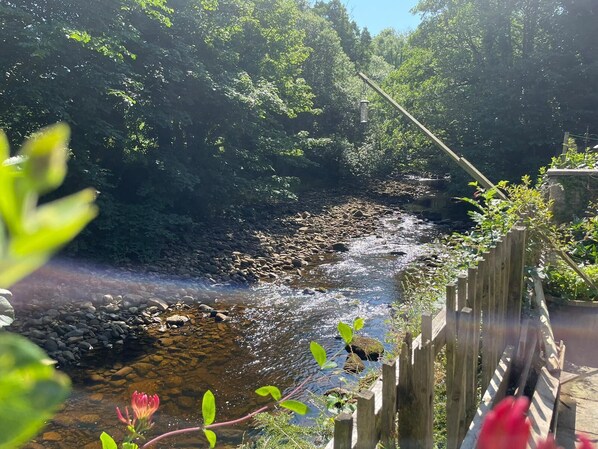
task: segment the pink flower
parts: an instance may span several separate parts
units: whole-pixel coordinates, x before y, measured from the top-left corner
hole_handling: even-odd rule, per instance
[[[140,420],[144,420],[151,421],[152,416],[157,410],[159,406],[159,398],[157,394],[150,396],[144,393],[139,393],[135,391],[132,396],[132,408],[136,418]]]
[[[594,447],[588,437],[584,435],[578,434],[577,436],[580,441],[580,444],[577,449],[594,449]]]
[[[477,449],[526,449],[527,443],[530,433],[531,425],[526,415],[527,410],[529,406],[529,400],[525,397],[516,398],[512,397],[507,397],[500,402],[493,410],[489,412],[484,421],[477,444]]]
[[[146,394],[135,391],[132,396],[131,406],[133,411],[133,418],[130,417],[128,407],[125,407],[125,413],[124,417],[120,409],[116,406],[117,417],[122,423],[134,429],[137,434],[140,434],[145,431],[150,429],[153,425],[151,420],[154,414],[157,410],[159,406],[159,398],[157,394],[150,396]]]
[[[531,432],[531,425],[529,420],[526,416],[529,405],[529,400],[525,397],[516,398],[512,397],[506,397],[491,411],[487,415],[483,423],[477,444],[477,449],[526,449]],[[547,438],[547,439],[538,443],[537,449],[562,449],[557,444],[552,433]],[[580,443],[577,449],[595,449],[588,438],[582,435],[578,435]]]

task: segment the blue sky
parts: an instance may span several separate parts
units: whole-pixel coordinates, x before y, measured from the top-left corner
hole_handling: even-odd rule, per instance
[[[411,8],[417,4],[419,0],[342,0],[352,18],[362,28],[366,26],[373,36],[385,28],[391,27],[401,31],[412,30],[416,28],[420,20],[418,15],[413,15],[409,12]]]

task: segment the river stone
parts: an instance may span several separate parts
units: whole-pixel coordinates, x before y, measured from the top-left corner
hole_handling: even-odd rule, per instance
[[[13,296],[12,292],[8,290],[0,288],[0,295],[8,300],[11,300]]]
[[[332,245],[332,249],[335,251],[340,252],[347,252],[349,251],[349,247],[347,243],[341,242],[337,242]]]
[[[163,310],[167,310],[169,306],[168,305],[165,301],[159,298],[154,297],[152,298],[151,298],[147,301],[149,305],[154,305],[162,309]]]
[[[346,361],[343,368],[345,372],[353,373],[357,374],[361,372],[365,369],[365,365],[361,359],[358,355],[354,353],[350,353],[347,357]]]
[[[350,345],[346,345],[345,349],[349,352],[355,353],[357,355],[363,360],[377,361],[384,351],[383,345],[377,340],[370,337],[354,336]]]
[[[216,323],[217,322],[226,322],[230,320],[230,318],[226,315],[222,313],[217,313],[215,316]]]
[[[52,432],[54,431],[50,432],[45,432],[42,437],[44,441],[60,441],[62,440],[62,436],[57,432]]]
[[[129,366],[126,366],[120,369],[111,376],[114,378],[123,378],[125,377],[132,372],[133,372],[133,368]]]
[[[183,325],[189,321],[189,317],[181,315],[174,315],[166,318],[166,322],[170,325],[176,325],[178,326]]]
[[[133,303],[138,303],[143,301],[144,299],[143,295],[135,294],[127,293],[129,294],[125,294],[123,298],[127,301],[129,301]]]

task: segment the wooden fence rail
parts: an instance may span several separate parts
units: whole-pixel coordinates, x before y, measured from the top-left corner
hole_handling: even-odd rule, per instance
[[[525,228],[515,227],[485,254],[477,265],[446,288],[446,305],[434,318],[430,314],[422,316],[422,332],[414,339],[408,334],[403,342],[399,359],[383,365],[382,376],[371,389],[359,394],[355,415],[339,414],[335,420],[334,438],[325,449],[373,449],[380,441],[386,449],[395,447],[395,441],[399,442],[401,449],[433,449],[433,436],[435,356],[446,347],[447,430],[447,449],[458,449],[467,435],[469,442],[477,438],[468,431],[472,420],[480,420],[480,409],[485,410],[492,406],[489,397],[496,398],[495,390],[501,394],[510,370],[515,345],[519,339],[526,236]],[[481,386],[487,387],[483,396],[479,397]]]

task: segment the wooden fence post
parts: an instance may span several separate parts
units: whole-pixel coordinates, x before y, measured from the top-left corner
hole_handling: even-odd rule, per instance
[[[333,449],[351,449],[352,445],[352,440],[353,420],[351,415],[346,413],[341,413],[335,418],[334,429],[334,442]]]
[[[357,432],[357,441],[355,447],[357,449],[369,449],[374,448],[378,442],[376,428],[375,403],[375,396],[373,392],[369,390],[361,391],[357,398],[356,420]]]
[[[430,339],[414,351],[414,386],[414,393],[415,399],[413,405],[412,413],[418,417],[415,424],[413,435],[413,439],[414,447],[421,449],[432,449],[433,445],[433,410],[434,388],[434,348]]]
[[[472,308],[472,316],[471,325],[472,337],[470,346],[468,347],[466,379],[467,389],[473,394],[466,396],[466,420],[469,422],[473,417],[477,408],[477,373],[479,346],[479,340],[476,338],[481,324],[478,318],[479,314],[480,316],[478,298],[476,297],[478,268],[469,268],[467,278],[467,307]]]
[[[390,449],[394,447],[394,438],[396,433],[395,428],[395,420],[397,408],[396,360],[384,363],[382,369],[382,399],[381,422],[381,441],[385,449]]]
[[[454,381],[455,363],[457,338],[456,334],[457,330],[456,313],[456,287],[454,284],[446,285],[446,383],[447,393],[446,410],[447,417],[454,415],[455,403],[450,398],[450,393],[454,388]],[[447,441],[452,441],[456,440],[455,434],[456,428],[447,425]]]
[[[516,344],[519,332],[519,324],[521,320],[521,311],[524,286],[525,251],[527,236],[527,229],[524,227],[515,227],[513,234],[510,257],[511,258],[508,294],[508,315],[507,319],[512,329],[508,343],[512,345]]]
[[[399,366],[399,382],[397,390],[397,399],[399,422],[399,446],[403,449],[412,449],[416,447],[412,438],[414,421],[418,418],[411,413],[414,400],[414,377],[412,359],[412,337],[410,333],[407,333],[402,344]]]
[[[465,397],[467,393],[467,387],[465,383],[465,373],[468,368],[466,365],[467,349],[471,342],[471,330],[472,310],[468,308],[464,308],[459,312],[457,334],[457,349],[455,361],[455,371],[453,387],[451,391],[447,391],[447,401],[453,402],[452,413],[447,414],[447,425],[449,429],[455,429],[451,434],[451,439],[447,438],[447,449],[457,449],[465,433]]]
[[[484,295],[484,301],[482,305],[482,374],[481,379],[482,385],[487,385],[490,381],[494,370],[491,362],[492,352],[493,326],[494,312],[493,308],[495,263],[495,253],[492,247],[489,251],[484,253],[486,264]]]

